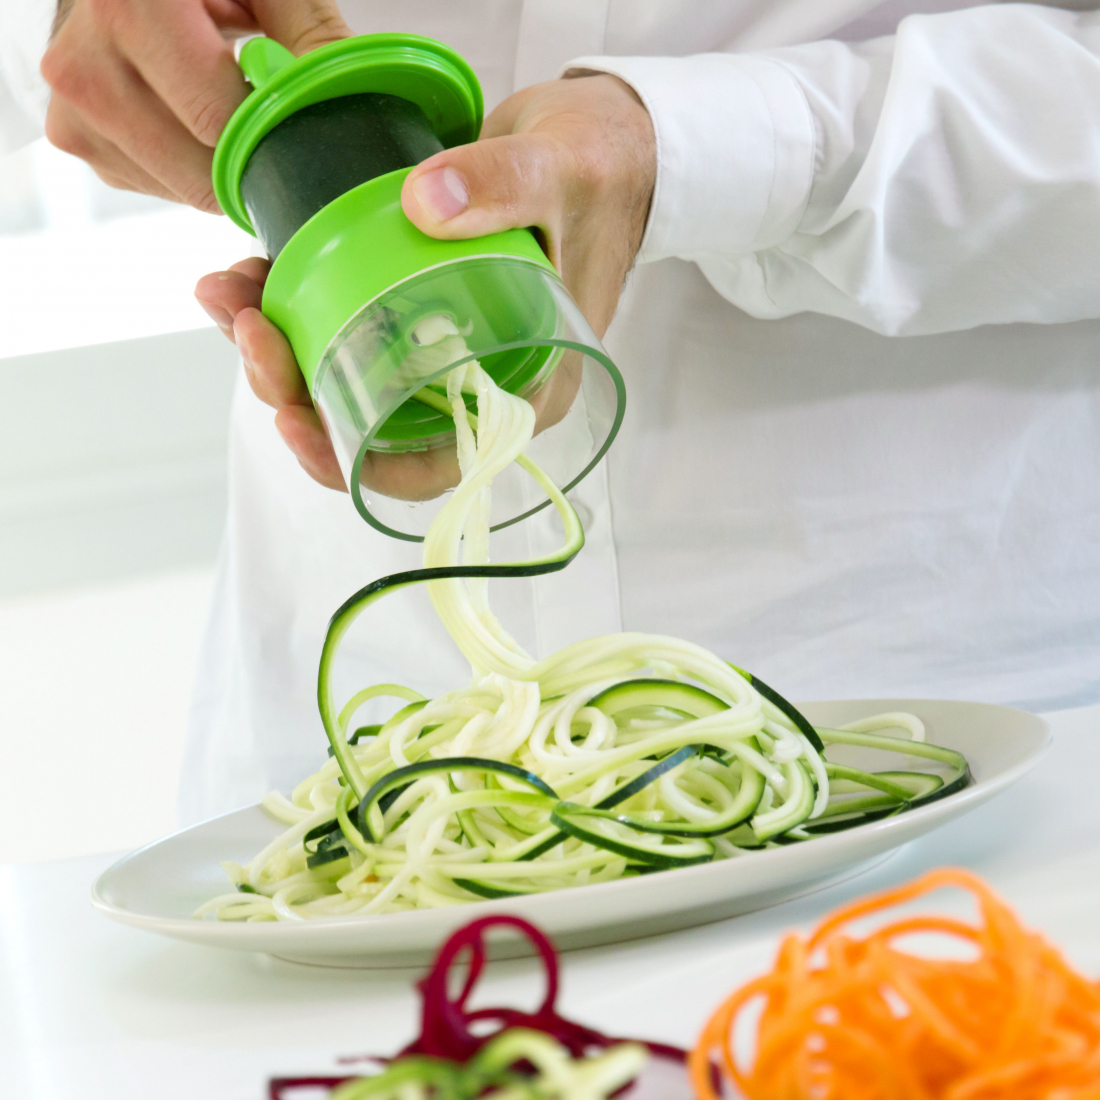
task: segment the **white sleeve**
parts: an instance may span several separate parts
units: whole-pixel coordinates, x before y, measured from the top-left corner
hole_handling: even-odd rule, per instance
[[[580,58],[567,67],[612,72],[634,87],[653,117],[658,147],[658,178],[640,262],[674,256],[695,261],[720,294],[754,316],[772,318],[808,311],[837,316],[889,335],[931,333],[1013,321],[1058,322],[1100,316],[1100,13],[1076,14],[1016,3],[905,19],[894,36],[854,45],[831,41],[749,54],[709,54],[686,58]]]
[[[42,136],[50,89],[39,73],[39,64],[46,47],[56,8],[56,0],[0,0],[0,156]]]

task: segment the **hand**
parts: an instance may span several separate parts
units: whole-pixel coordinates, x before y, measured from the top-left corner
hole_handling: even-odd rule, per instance
[[[206,275],[196,286],[196,297],[228,338],[238,346],[248,383],[259,399],[276,409],[275,426],[309,476],[330,489],[346,490],[345,482],[329,439],[317,414],[291,348],[281,331],[260,312],[263,289],[271,264],[267,259],[250,258],[233,265],[229,270]],[[434,498],[459,481],[457,461],[453,450],[395,455],[369,452],[364,463],[363,483],[389,496],[411,500]]]
[[[313,404],[291,348],[281,331],[261,313],[262,292],[271,264],[267,259],[250,258],[233,265],[229,270],[206,275],[196,287],[196,297],[228,338],[238,346],[249,385],[260,400],[276,409],[275,426],[310,477],[329,488],[346,492],[346,485],[324,426]],[[393,454],[367,451],[360,476],[364,486],[390,497],[405,500],[431,500],[459,483],[460,474],[454,445],[428,451]],[[549,381],[530,400],[536,411],[536,433],[558,422],[567,413],[579,386],[581,362],[575,354],[568,351]]]
[[[234,59],[232,38],[261,30],[298,54],[350,34],[333,0],[60,0],[53,36],[40,67],[53,92],[46,120],[46,137],[57,147],[86,161],[110,186],[152,194],[212,212],[219,211],[210,180],[213,149],[228,119],[250,90]]]
[[[528,87],[505,101],[485,120],[480,141],[436,154],[413,169],[404,186],[401,203],[408,218],[429,236],[445,239],[471,238],[514,227],[534,227],[547,254],[596,333],[602,338],[615,312],[622,288],[640,246],[656,177],[656,144],[650,116],[633,90],[616,77],[598,73]]]
[[[412,170],[401,197],[406,215],[428,235],[449,239],[473,237],[509,228],[534,226],[545,248],[592,327],[602,336],[611,320],[643,234],[656,173],[655,141],[649,115],[629,87],[614,77],[599,74],[534,86],[508,99],[486,119],[480,142],[441,152]],[[338,464],[286,339],[259,309],[268,262],[251,259],[202,279],[195,290],[198,300],[240,349],[248,378],[257,397],[276,408],[276,427],[311,477],[332,489],[346,488]],[[458,482],[453,450],[393,455],[369,453],[361,475],[364,485],[400,499],[428,500]],[[537,433],[565,416],[580,385],[580,358],[569,356],[534,398]]]

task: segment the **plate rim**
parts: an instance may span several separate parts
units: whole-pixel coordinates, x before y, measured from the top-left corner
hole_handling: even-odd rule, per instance
[[[263,808],[258,801],[173,831],[120,857],[98,875],[91,887],[91,905],[99,912],[118,923],[193,942],[204,939],[211,947],[228,938],[237,939],[245,927],[250,938],[257,941],[254,950],[265,951],[267,941],[308,933],[323,934],[325,930],[375,927],[389,929],[395,924],[415,928],[417,924],[430,927],[455,906],[390,913],[313,918],[299,922],[280,921],[251,924],[200,920],[192,917],[162,917],[119,906],[103,895],[111,878],[129,862],[181,836],[237,814]],[[852,836],[872,828],[876,835],[911,831],[911,823],[942,815],[950,808],[963,813],[968,803],[988,800],[1032,771],[1051,750],[1054,738],[1049,723],[1042,715],[1005,705],[974,701],[914,697],[906,700],[873,698],[818,700],[797,703],[798,708],[824,704],[896,704],[900,702],[955,705],[1027,716],[1043,740],[1030,754],[990,779],[979,781],[954,794],[898,816],[869,822],[852,830],[816,837],[813,850],[827,852],[846,845]],[[674,888],[675,883],[719,874],[740,860],[722,860],[661,871],[660,881]],[[567,895],[589,897],[594,890],[610,891],[635,881],[614,880],[525,896],[523,901]],[[482,899],[458,906],[472,920],[521,899]],[[790,859],[789,852],[803,849],[798,846],[764,850],[747,856],[761,865],[766,859],[770,865]],[[890,852],[908,841],[904,839],[883,849]]]

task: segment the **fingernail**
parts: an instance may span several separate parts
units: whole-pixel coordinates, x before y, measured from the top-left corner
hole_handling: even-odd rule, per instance
[[[463,212],[469,206],[469,193],[459,173],[452,168],[446,167],[423,174],[416,178],[412,184],[415,197],[421,206],[431,217],[440,222],[447,221]]]

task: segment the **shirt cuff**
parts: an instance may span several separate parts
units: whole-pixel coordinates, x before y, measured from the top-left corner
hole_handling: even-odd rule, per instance
[[[807,204],[814,176],[816,145],[815,125],[806,96],[794,76],[777,60],[754,54],[704,54],[681,58],[583,56],[571,62],[561,71],[584,70],[611,73],[631,85],[651,115],[656,137],[658,172],[648,223],[638,258],[640,263],[674,256],[689,260],[717,254],[749,254],[784,242],[796,229]]]

